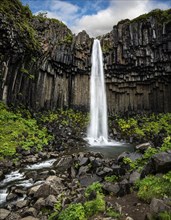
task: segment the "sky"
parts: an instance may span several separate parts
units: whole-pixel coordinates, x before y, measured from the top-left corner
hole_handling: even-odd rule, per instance
[[[116,25],[120,20],[127,19],[132,19],[142,14],[147,13],[152,10],[158,8],[162,9],[166,9],[171,8],[171,0],[20,0],[24,5],[28,4],[31,10],[34,14],[38,14],[40,12],[47,12],[47,17],[51,18],[55,18],[65,23],[72,31],[72,32],[76,34],[84,29],[91,37],[97,37],[95,36],[103,35],[111,31],[114,25]]]

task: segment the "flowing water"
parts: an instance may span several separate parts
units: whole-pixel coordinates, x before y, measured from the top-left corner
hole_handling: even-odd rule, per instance
[[[8,194],[8,189],[12,186],[21,186],[25,188],[28,188],[35,185],[36,184],[40,183],[40,181],[38,181],[35,183],[32,178],[28,179],[26,178],[25,173],[25,172],[35,170],[40,170],[38,171],[45,170],[51,168],[56,159],[49,159],[51,160],[44,161],[31,165],[27,165],[26,168],[21,171],[22,170],[19,170],[13,171],[5,176],[4,180],[0,182],[0,206],[4,206],[2,205],[6,202],[6,198]],[[21,199],[23,199],[22,197]]]
[[[107,111],[106,90],[105,86],[105,82],[103,66],[103,56],[101,47],[100,42],[99,40],[95,39],[93,44],[92,55],[91,80],[90,78],[90,124],[88,129],[86,141],[87,140],[91,146],[99,148],[99,147],[104,148],[105,146],[109,148],[110,150],[110,148],[115,146],[120,147],[121,151],[123,151],[121,146],[125,147],[126,145],[123,146],[123,143],[108,139],[108,128]],[[103,149],[99,150],[103,152]],[[96,150],[96,148],[93,149]]]
[[[103,64],[103,57],[101,48],[99,40],[95,39],[93,44],[92,57],[91,77],[90,82],[90,125],[89,125],[87,138],[90,145],[104,145],[108,144],[108,140],[107,111],[106,94],[104,77]]]

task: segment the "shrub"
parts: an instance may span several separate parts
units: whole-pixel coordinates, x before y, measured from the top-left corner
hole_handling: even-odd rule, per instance
[[[97,193],[102,193],[102,184],[98,182],[95,182],[93,183],[86,188],[85,195],[86,197],[90,197],[89,196],[93,191]]]
[[[150,202],[152,198],[161,198],[165,196],[170,196],[171,194],[170,187],[171,189],[171,171],[166,174],[160,177],[158,176],[148,176],[142,180],[137,181],[136,186],[139,188],[138,193],[138,197],[143,200],[147,202]]]
[[[85,211],[83,205],[80,203],[76,203],[78,204],[70,204],[66,209],[62,210],[62,211],[59,215],[58,220],[85,220],[87,219],[85,215]]]
[[[104,195],[98,192],[97,191],[96,199],[89,201],[85,202],[84,205],[85,211],[87,216],[90,217],[100,212],[106,211],[105,210],[105,204]]]
[[[111,175],[113,176],[107,176],[105,177],[105,181],[110,182],[114,182],[112,183],[117,182],[118,178],[116,175]]]

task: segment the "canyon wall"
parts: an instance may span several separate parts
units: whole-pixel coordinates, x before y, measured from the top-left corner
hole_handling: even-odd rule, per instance
[[[31,108],[35,110],[45,109],[68,108],[73,108],[85,110],[89,110],[89,83],[91,68],[91,51],[93,39],[89,37],[87,33],[83,31],[76,36],[62,23],[53,19],[48,19],[41,16],[34,17],[30,14],[25,12],[20,4],[13,10],[19,10],[17,24],[9,18],[7,13],[3,13],[0,9],[0,87],[0,98],[8,104],[23,105]],[[102,47],[104,56],[104,64],[108,107],[109,113],[141,112],[139,111],[156,112],[171,112],[171,22],[170,18],[164,16],[162,11],[156,11],[146,16],[138,18],[132,21],[126,20],[120,22],[114,27],[112,31],[104,36],[100,37]],[[25,25],[26,29],[21,29],[22,25],[20,18],[23,12],[26,20]],[[160,17],[156,16],[160,12]],[[16,3],[15,0],[11,1]]]

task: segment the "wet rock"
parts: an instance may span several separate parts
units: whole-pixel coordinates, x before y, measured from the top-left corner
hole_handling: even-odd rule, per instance
[[[6,199],[7,201],[11,201],[17,199],[17,195],[13,193],[11,193],[7,195]]]
[[[0,180],[4,179],[5,175],[4,175],[3,171],[0,170]]]
[[[6,209],[0,208],[0,220],[4,220],[9,216],[10,212],[10,211]]]
[[[37,171],[28,171],[30,172],[26,172],[25,177],[26,175],[26,178],[30,179],[31,177],[34,181],[37,177]]]
[[[154,145],[150,142],[145,142],[147,143],[143,143],[136,146],[135,149],[141,152],[142,153],[143,153],[150,147],[154,147]]]

